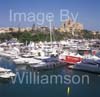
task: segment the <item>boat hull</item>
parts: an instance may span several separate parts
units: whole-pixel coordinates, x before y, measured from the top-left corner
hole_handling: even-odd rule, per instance
[[[66,56],[66,59],[64,61],[67,63],[72,65],[73,63],[73,65],[77,63],[78,62],[82,61],[82,58],[78,57],[70,56]]]
[[[54,69],[60,67],[66,66],[66,63],[62,62],[54,63],[56,62],[52,62],[50,63],[38,64],[34,65],[30,65],[29,67],[34,70],[45,70]]]
[[[89,72],[96,73],[100,74],[100,66],[98,67],[97,65],[85,64],[86,65],[82,64],[77,64],[73,66],[69,66],[68,68],[76,70],[85,71]]]

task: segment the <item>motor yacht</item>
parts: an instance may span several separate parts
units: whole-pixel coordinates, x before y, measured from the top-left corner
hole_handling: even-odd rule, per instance
[[[0,67],[0,80],[7,80],[11,79],[11,78],[16,76],[15,72],[14,74],[10,69],[7,69]]]
[[[73,65],[69,66],[68,67],[68,68],[78,70],[91,72],[96,73],[100,73],[100,60],[94,60],[90,59],[87,59],[83,60],[83,61],[76,64],[72,66]]]
[[[30,65],[30,67],[34,70],[42,70],[53,69],[58,67],[65,66],[67,64],[61,60],[57,59],[58,58],[50,57],[52,58],[47,58],[42,60],[41,62],[34,64]]]

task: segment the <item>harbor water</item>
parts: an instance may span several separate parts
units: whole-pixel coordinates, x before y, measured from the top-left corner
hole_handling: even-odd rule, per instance
[[[18,78],[16,78],[16,82],[14,83],[13,84],[12,80],[8,82],[0,82],[0,97],[100,97],[99,88],[100,90],[100,76],[97,74],[85,72],[79,71],[75,71],[67,69],[67,66],[50,70],[42,71],[33,71],[29,69],[27,69],[27,66],[23,65],[15,66],[15,64],[9,60],[4,59],[0,62],[1,66],[3,63],[3,66],[6,65],[12,69],[16,68],[15,69],[17,70],[13,70],[14,72],[17,71],[22,77],[24,72],[26,74],[28,75],[33,74],[39,75],[37,76],[48,75],[50,77],[52,75],[61,75],[62,77],[66,75],[68,75],[68,77],[67,82],[71,82],[69,83],[64,83],[63,81],[61,84],[59,80],[56,84],[54,80],[53,79],[52,85],[49,81],[48,84],[42,84],[37,82],[37,80],[35,83],[29,82],[31,81],[30,77],[26,77],[29,78],[27,82],[26,79],[27,78],[24,78],[22,83],[20,83]],[[83,75],[88,75],[89,78],[88,83],[86,79],[83,84],[82,81],[82,76],[85,76]],[[80,78],[76,77],[76,79],[75,79],[71,77],[75,77],[76,75]],[[79,81],[79,82],[77,81],[78,79]],[[78,83],[75,83],[76,82]]]

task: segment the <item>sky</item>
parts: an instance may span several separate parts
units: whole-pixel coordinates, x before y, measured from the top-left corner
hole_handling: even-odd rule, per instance
[[[50,12],[52,12],[54,14],[54,18],[53,25],[59,27],[61,25],[60,16],[61,18],[60,12],[63,8],[64,9],[69,11],[69,14],[68,14],[71,18],[71,13],[73,13],[74,17],[78,11],[78,16],[76,21],[81,23],[83,24],[85,29],[91,30],[100,31],[100,0],[0,0],[0,27],[8,27],[17,26],[15,27],[22,26],[32,26],[33,23],[37,24],[35,23],[39,22],[37,20],[37,18],[35,18],[35,21],[31,22],[27,21],[23,21],[23,19],[21,22],[17,21],[16,22],[12,21],[10,21],[10,11],[11,9],[13,13],[17,13],[16,12],[20,13],[24,12],[26,15],[30,12],[32,12],[36,15],[34,16],[37,17],[37,13],[41,12],[44,13],[44,17],[46,18],[46,15]],[[44,21],[45,23],[42,25],[48,25],[48,23],[45,18]],[[67,20],[67,17],[66,18]]]

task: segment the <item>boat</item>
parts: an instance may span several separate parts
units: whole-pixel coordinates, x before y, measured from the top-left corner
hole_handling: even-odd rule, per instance
[[[45,70],[57,68],[63,66],[65,66],[67,64],[61,60],[60,60],[56,58],[46,58],[48,59],[44,59],[39,63],[30,65],[30,69],[31,68],[34,70]]]
[[[69,69],[72,69],[84,71],[96,73],[100,73],[100,60],[94,60],[90,59],[87,59],[83,60],[83,61],[78,63],[74,65],[68,66]]]
[[[66,60],[65,61],[69,64],[73,64],[73,65],[77,63],[78,62],[82,61],[83,60],[81,56],[76,56],[78,55],[74,56],[66,56]]]
[[[36,63],[34,64],[41,62],[41,60],[33,58],[27,58],[19,56],[18,58],[13,60],[14,63],[18,65],[28,65],[33,64]]]
[[[11,78],[16,76],[17,75],[10,70],[12,69],[7,69],[0,67],[0,82],[5,81],[9,81]]]
[[[62,57],[58,59],[60,59],[67,63],[68,65],[72,65],[73,63],[73,65],[77,63],[77,62],[81,62],[83,60],[83,56],[80,55],[75,53],[67,52],[69,53],[62,54],[65,56],[59,56]]]
[[[78,63],[79,62],[80,62],[85,59],[88,59],[99,60],[100,58],[97,56],[95,54],[89,47],[85,48],[77,47],[79,48],[75,51],[71,52],[71,50],[67,51],[64,55],[64,57],[62,57],[62,60],[66,62],[66,63],[70,65],[74,65]],[[92,55],[92,53],[93,53],[93,54]]]

